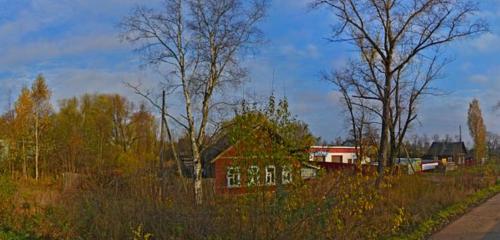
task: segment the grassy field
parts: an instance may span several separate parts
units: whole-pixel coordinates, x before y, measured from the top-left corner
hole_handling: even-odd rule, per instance
[[[189,239],[325,239],[356,239],[405,238],[420,239],[439,228],[458,215],[462,214],[469,208],[500,190],[497,180],[500,172],[499,164],[491,163],[484,166],[472,167],[445,174],[437,173],[414,175],[390,175],[377,190],[374,186],[375,176],[363,176],[349,172],[326,174],[311,182],[298,182],[285,189],[279,189],[276,193],[265,192],[236,196],[217,196],[209,193],[203,206],[195,207],[191,201],[192,195],[185,193],[175,179],[169,180],[163,197],[159,200],[157,192],[158,185],[154,178],[141,175],[119,176],[102,176],[84,179],[78,186],[66,187],[60,179],[48,179],[38,182],[22,180],[14,181],[7,177],[0,178],[0,229],[10,229],[0,231],[0,239]]]

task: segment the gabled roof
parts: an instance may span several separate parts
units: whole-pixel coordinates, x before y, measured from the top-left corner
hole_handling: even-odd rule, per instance
[[[223,136],[214,144],[205,149],[202,153],[202,158],[204,162],[208,162],[213,163],[222,155],[227,151],[228,151],[237,144],[246,139],[239,139],[235,142],[231,140],[228,134]],[[266,124],[260,124],[255,127],[251,130],[254,131],[261,130],[269,134],[269,136],[272,136],[272,140],[280,144],[287,146],[289,145],[282,136],[273,129],[269,128]],[[299,152],[306,151],[309,149],[288,149],[289,153],[293,154]]]
[[[459,154],[467,154],[467,151],[464,143],[462,142],[433,142],[426,155],[429,156],[451,156]]]
[[[227,150],[233,145],[230,140],[229,136],[225,135],[221,137],[216,141],[216,142],[205,149],[202,151],[201,155],[203,162],[208,164],[214,160],[220,155]]]
[[[203,161],[209,163],[207,162],[213,163],[224,153],[240,142],[240,141],[244,139],[239,139],[235,142],[231,140],[229,135],[226,132],[216,143],[210,146],[203,151],[202,156]],[[263,130],[275,137],[279,142],[283,141],[282,137],[274,131],[264,125],[258,125],[251,131]]]

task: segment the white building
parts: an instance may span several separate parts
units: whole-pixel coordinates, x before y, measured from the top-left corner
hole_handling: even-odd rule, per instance
[[[353,164],[357,163],[356,147],[343,146],[312,146],[310,149],[309,161],[320,162],[327,162],[338,163]],[[362,160],[361,164],[366,164],[370,162],[370,158],[366,157]]]

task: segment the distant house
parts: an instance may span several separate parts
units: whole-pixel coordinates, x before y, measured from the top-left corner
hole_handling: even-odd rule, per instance
[[[312,146],[310,149],[309,161],[314,162],[338,163],[343,164],[354,164],[358,163],[357,155],[356,154],[357,148],[350,146]],[[366,164],[370,162],[370,158],[366,157],[360,161],[361,164]]]
[[[426,154],[425,153],[424,159],[428,160],[441,161],[445,160],[447,162],[452,162],[456,164],[465,164],[466,154],[467,156],[467,150],[463,142],[433,142]]]
[[[327,171],[348,170],[361,171],[366,172],[374,170],[374,166],[370,165],[370,158],[365,157],[361,160],[357,160],[357,153],[356,155],[357,148],[352,146],[312,146],[309,150],[309,165],[304,165],[302,170],[303,174],[302,175],[304,179],[304,170],[313,171],[318,171],[312,168],[307,169],[306,170],[304,166],[314,166],[320,169],[323,169]],[[358,164],[363,165],[360,169]]]

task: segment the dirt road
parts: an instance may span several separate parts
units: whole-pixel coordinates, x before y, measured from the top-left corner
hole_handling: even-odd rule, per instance
[[[473,240],[477,239],[486,240],[500,240],[500,194],[498,194],[481,205],[475,208],[471,211],[446,227],[439,232],[433,235],[430,239],[437,240],[455,240],[462,239]]]

